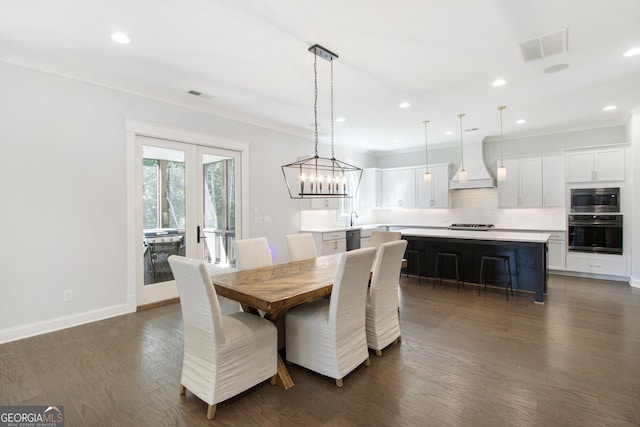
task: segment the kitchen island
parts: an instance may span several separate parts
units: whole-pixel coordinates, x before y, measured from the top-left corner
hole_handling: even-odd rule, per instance
[[[478,283],[480,275],[480,266],[482,255],[505,255],[510,257],[513,289],[531,292],[535,293],[535,303],[544,303],[544,296],[547,290],[547,245],[550,235],[546,233],[492,231],[456,230],[413,228],[400,230],[402,237],[408,241],[407,250],[418,250],[421,255],[419,266],[412,266],[419,272],[429,277],[434,277],[436,252],[458,252],[462,254],[463,272],[463,278],[465,282]],[[453,263],[447,263],[444,267],[442,272],[444,277],[455,277]],[[410,260],[410,269],[412,261],[416,264],[416,259]]]

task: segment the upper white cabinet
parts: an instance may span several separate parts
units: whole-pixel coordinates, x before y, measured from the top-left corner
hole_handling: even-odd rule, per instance
[[[510,159],[504,159],[504,165],[507,169],[507,181],[498,181],[498,207],[561,207],[565,205],[564,156],[546,156],[544,157],[534,157]]]
[[[565,171],[564,156],[550,156],[542,158],[542,177],[543,181],[542,186],[543,195],[542,200],[542,205],[546,207],[561,207],[565,206]]]
[[[443,164],[439,165],[432,165],[428,167],[432,177],[432,181],[429,185],[424,183],[424,175],[426,171],[425,167],[416,168],[415,172],[416,188],[417,192],[416,197],[416,207],[421,208],[450,208],[449,179],[450,164]]]
[[[498,207],[542,207],[542,160],[539,156],[533,158],[511,159],[504,160],[504,165],[507,169],[507,181],[498,181]]]
[[[311,209],[339,209],[339,198],[315,198],[310,200],[310,205]]]
[[[595,150],[581,151],[571,151],[566,153],[566,179],[567,183],[593,182],[619,181],[625,181],[626,149],[618,146],[610,148],[603,148]]]
[[[381,207],[382,203],[382,176],[383,174],[381,169],[373,168],[363,169],[362,178],[358,192],[359,204],[359,208],[374,208]]]
[[[383,170],[382,180],[383,202],[383,207],[393,207],[414,208],[416,204],[415,168],[407,169],[391,169]]]

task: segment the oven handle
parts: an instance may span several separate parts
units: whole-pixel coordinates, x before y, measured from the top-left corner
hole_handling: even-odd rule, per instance
[[[622,227],[622,221],[571,221],[567,224],[570,226],[587,226],[608,227]]]

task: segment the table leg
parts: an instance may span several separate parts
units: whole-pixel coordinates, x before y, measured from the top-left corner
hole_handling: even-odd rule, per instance
[[[289,373],[285,363],[279,353],[277,355],[277,373],[276,384],[285,389],[293,388],[294,383]],[[283,311],[276,310],[265,314],[265,318],[276,324],[283,313]]]
[[[288,371],[284,362],[279,353],[277,356],[277,374],[276,383],[284,389],[288,389],[294,386],[293,381]]]

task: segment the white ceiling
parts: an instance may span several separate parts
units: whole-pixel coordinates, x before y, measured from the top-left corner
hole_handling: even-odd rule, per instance
[[[498,105],[504,105],[504,136],[511,137],[624,124],[632,111],[640,107],[640,56],[624,58],[622,52],[640,44],[640,1],[636,0],[397,0],[392,2],[357,0],[109,0],[3,0],[0,4],[0,60],[48,70],[144,94],[221,115],[313,139],[313,55],[306,50],[316,42],[339,55],[334,64],[335,117],[344,116],[347,121],[335,124],[335,144],[371,153],[424,147],[424,120],[430,120],[429,143],[459,143],[458,113],[467,113],[462,128],[480,128],[471,138],[499,135]],[[517,42],[567,27],[569,52],[524,63]],[[329,134],[329,62],[318,59],[320,137]],[[116,31],[126,32],[133,42],[127,46],[114,43],[109,36]],[[549,75],[542,70],[555,64],[569,64],[569,69]],[[192,89],[213,95],[212,99],[197,98],[186,93]],[[492,80],[503,77],[508,83],[500,88],[491,87]],[[605,112],[601,109],[611,103],[619,109]],[[397,108],[403,100],[411,103],[410,109]],[[524,125],[513,124],[519,117],[528,120]]]

